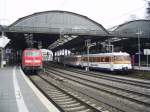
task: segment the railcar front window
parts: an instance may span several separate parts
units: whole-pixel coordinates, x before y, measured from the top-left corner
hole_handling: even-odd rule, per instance
[[[114,60],[119,61],[130,61],[130,57],[128,56],[114,56]]]
[[[126,56],[125,59],[125,60],[130,61],[131,61],[131,60],[130,56]]]

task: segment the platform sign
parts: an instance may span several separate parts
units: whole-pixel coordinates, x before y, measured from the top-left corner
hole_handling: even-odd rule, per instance
[[[10,39],[9,39],[5,36],[1,35],[3,36],[0,36],[0,47],[3,48],[9,43]]]
[[[144,55],[150,55],[150,49],[144,49]]]
[[[6,54],[10,54],[11,53],[11,49],[6,49],[6,52],[5,50]]]

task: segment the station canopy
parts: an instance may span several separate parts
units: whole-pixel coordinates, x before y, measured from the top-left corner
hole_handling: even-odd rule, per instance
[[[25,40],[24,38],[24,34],[33,34],[33,37],[35,41],[42,41],[42,45],[46,48],[52,49],[52,50],[57,48],[62,45],[71,41],[72,39],[72,43],[71,45],[73,46],[77,44],[83,44],[83,43],[86,38],[90,38],[91,40],[96,41],[109,35],[109,34],[105,28],[101,25],[85,16],[71,12],[65,11],[61,11],[55,10],[53,11],[48,11],[35,13],[21,18],[9,26],[8,26],[6,31],[9,38],[16,40],[16,41],[19,45],[19,39],[17,38],[23,38],[22,42],[23,41]],[[71,46],[67,46],[70,47],[72,47]]]
[[[140,19],[141,20],[136,20],[127,22],[118,26],[113,32],[114,33],[110,33],[114,35],[114,37],[111,42],[112,42],[114,46],[119,47],[120,47],[122,51],[124,51],[128,52],[132,54],[136,52],[138,52],[138,46],[140,42],[141,50],[142,52],[144,48],[145,49],[150,48],[150,20]]]
[[[138,20],[130,21],[120,25],[114,30],[114,34],[119,36],[122,37],[135,37],[137,38],[140,34],[140,38],[150,38],[150,20],[146,20],[142,19],[143,20]]]

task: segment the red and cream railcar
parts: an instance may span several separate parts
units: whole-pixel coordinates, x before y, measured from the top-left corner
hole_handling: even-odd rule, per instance
[[[112,53],[105,53],[93,54],[89,54],[89,56],[85,55],[78,55],[68,56],[64,56],[62,60],[64,61],[62,63],[69,65],[76,66],[87,67],[89,65],[90,68],[106,70],[111,71],[127,71],[132,69],[130,55],[127,53],[119,52],[116,52]]]
[[[36,71],[42,69],[43,66],[42,61],[42,52],[40,50],[36,49],[25,49],[22,54],[22,68],[25,70]]]

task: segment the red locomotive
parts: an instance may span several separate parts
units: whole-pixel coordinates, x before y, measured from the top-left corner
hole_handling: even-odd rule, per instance
[[[23,51],[22,58],[22,68],[25,70],[33,71],[37,71],[41,69],[42,69],[43,66],[42,61],[42,52],[40,50],[36,49],[26,49]]]

